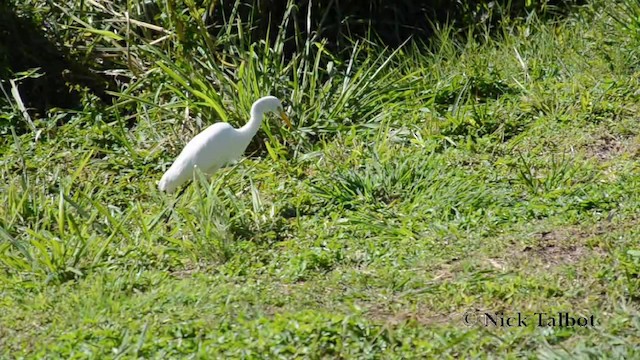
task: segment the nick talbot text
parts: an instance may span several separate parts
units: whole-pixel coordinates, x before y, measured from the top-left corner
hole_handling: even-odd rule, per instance
[[[476,325],[488,327],[525,327],[529,326],[544,327],[595,327],[596,321],[594,315],[587,316],[571,314],[568,312],[557,312],[553,313],[541,312],[537,312],[526,314],[518,312],[507,314],[502,312],[468,311],[463,314],[463,323],[468,326]]]

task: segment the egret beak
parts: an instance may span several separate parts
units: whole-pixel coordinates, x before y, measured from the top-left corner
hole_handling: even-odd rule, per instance
[[[282,110],[279,110],[279,114],[283,121],[286,123],[289,128],[292,128],[292,125],[289,118],[286,113]]]

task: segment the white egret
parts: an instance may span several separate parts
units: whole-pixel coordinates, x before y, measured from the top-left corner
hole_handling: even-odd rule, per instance
[[[236,160],[242,155],[260,127],[265,113],[272,112],[278,113],[286,124],[291,127],[289,119],[283,109],[281,101],[277,98],[272,96],[265,96],[254,102],[251,109],[250,119],[245,125],[238,129],[233,128],[230,124],[222,122],[213,124],[189,141],[172,165],[163,175],[158,185],[159,189],[168,193],[172,193],[181,185],[193,177],[196,167],[205,174],[210,176],[226,163]]]

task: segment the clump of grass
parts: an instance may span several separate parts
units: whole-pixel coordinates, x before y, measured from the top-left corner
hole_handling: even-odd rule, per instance
[[[389,50],[369,39],[353,39],[347,52],[332,52],[326,42],[303,31],[296,33],[297,47],[285,57],[287,18],[270,26],[272,36],[256,42],[250,41],[251,24],[232,12],[227,23],[208,29],[202,19],[207,3],[159,1],[155,10],[139,2],[46,2],[56,17],[53,27],[73,40],[77,50],[110,61],[107,72],[123,82],[109,105],[86,93],[80,111],[58,110],[32,121],[36,131],[19,132],[12,128],[21,111],[7,112],[11,119],[0,146],[0,260],[0,353],[7,356],[116,356],[242,356],[267,353],[276,356],[377,357],[476,356],[491,351],[513,357],[606,355],[632,358],[637,351],[637,313],[632,308],[637,281],[637,209],[640,204],[637,160],[638,108],[632,60],[637,37],[612,24],[616,20],[585,10],[551,24],[533,15],[501,25],[498,36],[460,38],[451,27],[440,28],[433,43],[410,42]],[[244,158],[208,179],[199,176],[177,197],[158,192],[156,181],[190,137],[213,122],[245,123],[253,99],[268,92],[284,99],[296,126],[293,132],[266,122]],[[564,311],[597,316],[599,328],[467,328],[460,318],[469,308],[506,313]]]

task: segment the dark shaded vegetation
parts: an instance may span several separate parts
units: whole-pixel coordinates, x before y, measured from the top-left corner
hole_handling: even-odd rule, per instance
[[[0,79],[5,80],[14,78],[16,73],[25,72],[32,69],[37,69],[37,75],[24,78],[19,83],[19,87],[21,98],[27,108],[33,111],[36,116],[43,116],[46,111],[54,107],[63,108],[75,108],[79,103],[82,89],[87,88],[94,94],[104,100],[109,98],[105,91],[115,86],[106,78],[91,71],[92,65],[75,59],[66,46],[56,43],[54,34],[47,34],[43,29],[42,24],[25,13],[19,11],[17,7],[3,1],[0,5]]]
[[[255,25],[253,35],[255,40],[263,39],[269,34],[275,37],[274,24],[287,24],[288,35],[293,39],[298,36],[314,36],[318,39],[327,39],[330,50],[339,51],[349,47],[354,39],[363,38],[370,38],[392,47],[399,46],[410,37],[426,42],[433,33],[435,27],[440,27],[444,24],[452,24],[454,28],[464,31],[469,28],[481,28],[480,24],[494,29],[502,20],[525,16],[531,11],[542,17],[551,17],[567,14],[572,6],[584,4],[584,0],[536,0],[532,1],[518,0],[479,1],[421,0],[386,1],[381,0],[369,1],[336,1],[332,0],[314,1],[307,0],[299,1],[290,15],[292,21],[285,22],[289,1],[283,0],[276,1],[252,0],[243,2],[239,5],[234,1],[221,1],[219,6],[209,7],[208,25],[222,27],[231,12],[237,11],[242,19]],[[257,7],[260,18],[252,18]],[[289,51],[295,49],[294,43],[289,43]]]
[[[337,54],[349,52],[355,40],[365,38],[394,48],[410,38],[427,42],[434,29],[449,23],[463,35],[468,28],[492,29],[505,19],[525,16],[532,10],[540,17],[564,15],[572,5],[583,4],[583,0],[491,1],[406,1],[390,2],[381,0],[344,2],[330,0],[322,1],[300,1],[288,10],[287,1],[248,0],[244,1],[199,1],[195,3],[173,0],[165,3],[143,2],[133,6],[130,16],[135,19],[160,26],[167,26],[167,11],[182,46],[190,50],[190,37],[184,35],[194,32],[197,23],[187,21],[185,15],[191,5],[203,9],[202,18],[213,36],[235,16],[245,24],[250,24],[252,41],[257,41],[268,38],[273,42],[277,36],[285,37],[283,52],[289,56],[301,51],[306,38],[326,41],[328,49]],[[46,25],[65,16],[56,6],[43,11],[44,18],[36,18],[29,15],[30,5],[16,2],[0,4],[0,76],[4,79],[13,78],[14,74],[36,68],[41,76],[33,76],[20,81],[20,92],[27,108],[40,115],[53,107],[68,108],[78,107],[81,89],[86,88],[103,100],[110,102],[107,90],[115,90],[116,78],[104,75],[103,71],[121,66],[123,61],[112,63],[113,56],[102,56],[91,45],[76,47],[78,39],[69,39],[69,34],[59,35],[60,28],[51,28]],[[158,37],[157,33],[141,27],[131,29],[149,42]],[[107,15],[93,14],[94,19],[99,20]],[[128,44],[123,40],[116,42],[124,48]]]

